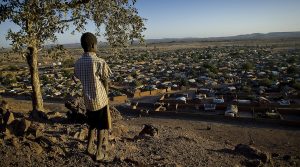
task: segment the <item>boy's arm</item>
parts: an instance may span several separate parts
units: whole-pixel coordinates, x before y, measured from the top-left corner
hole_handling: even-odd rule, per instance
[[[102,66],[99,67],[102,67],[101,70],[99,69],[98,75],[100,75],[101,81],[102,82],[107,93],[108,95],[108,91],[109,85],[108,87],[109,79],[109,78],[112,73],[109,67],[105,61]]]
[[[101,80],[104,86],[106,92],[108,95],[108,87],[109,89],[108,83],[108,79],[104,79],[102,80]]]
[[[73,81],[77,84],[79,79],[78,78],[77,70],[76,66],[76,62],[74,65],[74,73],[72,77]]]

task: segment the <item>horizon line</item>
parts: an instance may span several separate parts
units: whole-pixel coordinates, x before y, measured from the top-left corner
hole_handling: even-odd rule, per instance
[[[252,35],[256,35],[254,34],[261,35],[265,35],[275,33],[300,33],[300,30],[296,30],[298,31],[278,31],[262,33],[257,32],[255,33],[240,34],[234,35],[223,36],[219,36],[201,37],[175,37],[151,38],[146,38],[143,40],[160,40],[177,39],[206,39],[223,38],[227,38],[243,36]],[[56,43],[44,44],[44,46],[55,45],[63,45],[76,44],[80,44],[80,42],[76,42],[78,43]],[[6,49],[11,48],[11,46],[5,47],[2,46],[1,48],[5,48]],[[107,41],[101,41],[97,43],[107,43]],[[134,40],[135,43],[138,40]]]

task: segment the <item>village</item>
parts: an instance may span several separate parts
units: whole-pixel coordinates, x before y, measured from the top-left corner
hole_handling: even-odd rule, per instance
[[[109,96],[112,104],[139,111],[174,112],[195,112],[211,115],[223,115],[231,117],[264,118],[300,120],[299,114],[297,115],[300,105],[299,91],[300,87],[299,64],[299,50],[277,50],[269,46],[229,46],[167,50],[161,50],[155,47],[140,50],[133,48],[126,49],[123,54],[111,56],[104,50],[97,54],[105,58],[113,73],[110,79],[110,91]],[[39,63],[41,85],[44,99],[61,101],[81,94],[81,85],[73,81],[73,64],[80,54],[76,53],[77,57],[65,60],[44,62]],[[26,66],[19,67],[7,66],[1,74],[1,84],[0,91],[3,96],[19,96],[29,99],[31,90],[29,73]]]
[[[172,0],[168,1],[124,0],[42,0],[2,0],[0,6],[0,167],[21,166],[81,166],[132,167],[136,166],[195,167],[227,166],[242,167],[296,167],[300,166],[300,24],[300,1],[293,0],[279,1],[226,1]]]

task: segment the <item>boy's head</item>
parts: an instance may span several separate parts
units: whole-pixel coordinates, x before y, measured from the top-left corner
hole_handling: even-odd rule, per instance
[[[97,48],[97,39],[95,35],[89,32],[84,33],[81,37],[81,45],[84,50],[84,52],[96,52]]]

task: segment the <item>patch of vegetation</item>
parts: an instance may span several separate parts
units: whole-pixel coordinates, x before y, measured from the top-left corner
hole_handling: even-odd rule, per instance
[[[265,78],[260,81],[260,85],[268,87],[272,85],[272,80],[268,79],[269,78]]]
[[[67,59],[64,61],[62,63],[63,68],[70,68],[74,67],[75,61],[72,57],[71,59]]]
[[[254,65],[252,63],[248,62],[244,64],[243,63],[242,68],[243,70],[248,71],[252,69],[253,69]]]
[[[17,71],[18,69],[18,67],[14,65],[9,65],[7,68],[8,71]]]
[[[207,63],[208,64],[204,64],[203,67],[207,69],[211,72],[215,74],[218,73],[218,69],[215,65]]]
[[[74,74],[73,70],[65,69],[63,69],[62,72],[62,74],[64,77],[71,78]]]
[[[8,74],[2,79],[1,83],[4,85],[10,85],[17,82],[16,76],[14,74],[10,73]]]

